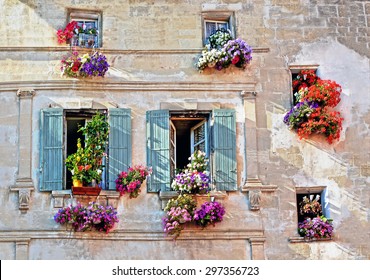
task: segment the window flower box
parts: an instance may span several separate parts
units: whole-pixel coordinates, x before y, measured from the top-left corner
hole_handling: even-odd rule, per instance
[[[209,40],[210,44],[207,44],[204,48],[201,55],[198,60],[196,65],[199,71],[202,71],[206,68],[214,68],[220,70],[227,68],[232,65],[238,68],[244,69],[249,64],[252,59],[252,48],[243,40],[239,38],[234,40],[231,35],[229,30],[221,29],[210,35]]]

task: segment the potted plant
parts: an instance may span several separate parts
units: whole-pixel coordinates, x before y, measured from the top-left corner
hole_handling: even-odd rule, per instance
[[[118,177],[115,182],[116,184],[116,190],[121,193],[120,194],[121,196],[125,194],[125,193],[129,193],[129,197],[131,198],[135,198],[140,194],[141,190],[140,188],[146,177],[150,175],[152,171],[151,170],[151,169],[142,165],[136,165],[132,167],[129,167],[127,172],[124,171],[119,174]]]
[[[207,44],[204,48],[201,55],[198,60],[196,65],[199,71],[202,71],[206,68],[216,68],[217,70],[221,70],[227,68],[231,65],[244,69],[248,65],[252,59],[252,48],[243,40],[239,38],[233,40],[229,30],[222,29],[215,32],[215,33],[209,36],[209,40],[210,44]]]
[[[91,54],[87,53],[81,56],[79,54],[77,51],[73,51],[70,55],[66,57],[61,60],[61,75],[64,76],[77,78],[78,77],[104,77],[110,66],[108,62],[106,57],[101,53],[96,51]]]
[[[91,26],[89,27],[84,23],[79,23],[75,21],[70,21],[64,29],[59,29],[57,32],[58,43],[61,44],[65,43],[69,43],[73,46],[77,46],[90,48],[98,46],[98,36],[99,32],[96,28]]]
[[[292,82],[292,87],[297,104],[289,111],[284,115],[284,123],[291,129],[297,131],[298,135],[300,139],[307,138],[313,134],[320,134],[325,136],[329,144],[332,144],[334,141],[339,139],[342,128],[342,123],[343,119],[338,111],[331,109],[340,103],[341,86],[335,82],[330,80],[323,80],[316,76],[315,72],[312,70],[302,70]]]
[[[315,197],[312,195],[308,196],[310,197],[304,196],[302,200],[299,204],[300,215],[304,216],[305,217],[314,217],[322,215],[322,207],[320,201],[320,195],[316,195]]]
[[[172,236],[175,240],[179,236],[181,232],[184,228],[184,224],[192,221],[194,212],[196,208],[196,202],[192,196],[185,194],[177,196],[179,197],[172,199],[171,198],[168,202],[164,210],[166,211],[166,217],[162,219],[164,231],[167,235]]]
[[[334,230],[332,223],[332,219],[329,219],[323,216],[318,216],[314,218],[308,218],[306,219],[302,222],[298,224],[298,231],[299,235],[305,238],[310,239],[318,239],[331,238]]]
[[[85,138],[84,147],[82,146],[80,137],[77,141],[77,151],[73,154],[69,155],[66,160],[66,167],[72,174],[72,178],[75,184],[72,188],[73,193],[78,194],[86,194],[87,189],[77,188],[81,186],[86,187],[91,187],[92,194],[96,194],[100,193],[99,185],[102,179],[103,167],[103,157],[107,154],[105,153],[109,130],[109,125],[105,116],[98,111],[84,127],[79,128],[78,132],[82,132]]]
[[[195,211],[194,215],[194,219],[195,223],[203,228],[207,227],[207,226],[211,225],[215,226],[215,224],[221,222],[225,213],[225,210],[223,206],[219,203],[215,201],[207,201],[202,204],[200,208]]]
[[[207,194],[210,190],[210,181],[209,172],[207,171],[208,161],[204,152],[198,150],[193,153],[189,158],[190,162],[187,166],[187,168],[176,174],[172,182],[171,187],[172,189],[181,193],[198,194]]]
[[[94,202],[90,202],[87,207],[82,206],[80,203],[75,206],[71,205],[61,209],[55,214],[54,221],[62,225],[70,225],[74,231],[81,231],[92,230],[103,231],[109,233],[113,228],[115,224],[119,221],[117,217],[117,211],[113,207],[109,206],[105,206],[99,205]]]

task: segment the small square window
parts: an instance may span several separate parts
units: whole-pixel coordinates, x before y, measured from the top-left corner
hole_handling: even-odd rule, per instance
[[[102,45],[102,16],[101,12],[94,11],[72,10],[69,13],[69,22],[73,21],[77,22],[79,32],[72,38],[71,43],[72,46],[77,46],[87,48],[100,48]]]
[[[299,102],[299,98],[298,94],[299,88],[306,85],[308,86],[310,85],[308,81],[306,83],[306,78],[303,74],[302,76],[302,71],[306,72],[310,72],[314,74],[315,75],[317,74],[317,70],[319,65],[297,65],[293,66],[290,66],[291,78],[291,87],[292,91],[291,92],[292,96],[293,106],[297,104]]]
[[[210,35],[214,34],[217,30],[229,30],[232,37],[235,38],[234,15],[232,12],[205,12],[202,14],[203,34],[203,41],[204,45],[209,43],[208,39]]]

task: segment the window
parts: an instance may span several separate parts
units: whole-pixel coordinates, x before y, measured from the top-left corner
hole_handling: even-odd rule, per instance
[[[303,70],[310,70],[314,72],[316,75],[317,71],[318,65],[297,65],[295,66],[290,66],[291,75],[292,83],[292,94],[293,106],[297,104],[299,101],[297,91],[298,93],[298,88],[301,84],[302,83],[297,81],[300,79],[299,73]],[[301,79],[302,81],[302,76]]]
[[[312,218],[318,216],[325,215],[324,201],[325,189],[324,187],[311,187],[309,188],[297,188],[296,194],[297,208],[298,223],[303,222],[307,218]],[[302,207],[305,203],[306,207]],[[310,202],[306,204],[305,202]]]
[[[234,14],[231,12],[205,12],[202,14],[203,30],[203,42],[204,44],[208,44],[208,37],[214,33],[216,31],[221,29],[230,30],[232,37],[235,38],[234,19]]]
[[[74,152],[76,148],[77,138],[82,138],[82,135],[77,132],[79,125],[84,125],[92,116],[97,111],[91,110],[65,110],[62,108],[49,108],[41,110],[40,139],[40,191],[47,191],[69,189],[71,185],[71,179],[66,170],[64,163],[66,156]],[[120,171],[126,170],[131,163],[131,109],[115,108],[108,111],[108,118],[110,129],[105,172],[103,180],[104,185],[103,188],[111,190],[115,190],[115,180]]]
[[[101,12],[73,10],[69,12],[69,22],[76,21],[78,25],[80,30],[79,34],[72,39],[71,45],[76,46],[90,48],[98,48],[102,46],[101,42],[102,34],[102,16]]]
[[[216,186],[217,190],[236,190],[236,128],[235,111],[231,109],[216,109],[211,112],[192,112],[186,111],[178,112],[174,112],[167,110],[155,110],[147,112],[147,165],[153,167],[153,172],[147,183],[149,192],[166,191],[170,191],[170,185],[173,177],[177,169],[181,169],[188,163],[188,158],[194,150],[204,150],[210,159],[210,170],[212,183]]]
[[[208,140],[208,123],[209,113],[170,113],[170,176],[174,177],[178,170],[184,169],[188,163],[189,156],[195,151],[200,150],[206,153],[207,157],[209,157]]]

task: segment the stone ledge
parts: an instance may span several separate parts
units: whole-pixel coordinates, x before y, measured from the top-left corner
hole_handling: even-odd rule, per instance
[[[203,48],[179,49],[153,49],[143,50],[145,49],[138,50],[108,49],[102,48],[97,49],[106,54],[118,54],[116,55],[122,54],[129,55],[127,54],[142,55],[148,55],[150,56],[154,54],[165,54],[169,55],[176,54],[180,55],[187,54],[201,54]],[[21,47],[17,46],[5,47],[0,47],[0,52],[68,52],[71,50],[70,46],[56,46],[52,47],[32,46],[26,47],[28,46]],[[270,52],[270,48],[266,47],[252,47],[254,53],[266,53]],[[76,50],[82,50],[86,51],[86,48],[81,48],[77,47]]]
[[[76,232],[66,229],[68,230],[28,231],[0,231],[0,242],[9,242],[28,241],[34,239],[68,239],[91,240],[113,240],[136,241],[158,241],[173,240],[173,238],[168,236],[161,231],[125,230],[114,230],[108,234],[94,231]],[[263,230],[253,229],[238,230],[230,229],[224,229],[220,230],[212,228],[205,230],[200,228],[198,229],[184,229],[181,233],[177,240],[249,240],[253,242],[264,242],[265,240]]]
[[[330,238],[314,238],[310,239],[303,237],[289,237],[288,240],[291,243],[302,243],[319,242],[331,241],[334,239]]]
[[[118,200],[120,199],[120,195],[117,191],[102,190],[98,196],[75,195],[72,194],[71,190],[62,190],[58,191],[51,191],[51,195],[54,201],[53,208],[61,208],[70,204],[75,200],[81,202],[82,204],[86,204],[91,201],[97,201],[99,202],[104,201],[104,205],[110,205],[115,208],[117,208]]]

